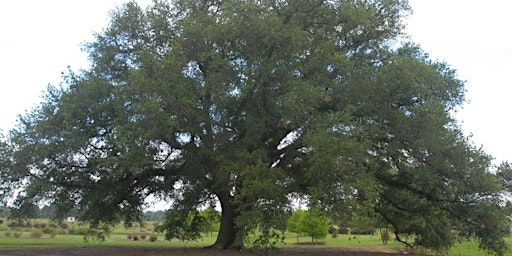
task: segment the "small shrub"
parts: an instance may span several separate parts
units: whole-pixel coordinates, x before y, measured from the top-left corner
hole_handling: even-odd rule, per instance
[[[16,239],[17,238],[21,237],[22,233],[20,232],[14,232],[13,235]]]
[[[328,227],[328,231],[330,235],[331,234],[333,235],[338,233],[338,227],[335,225],[331,225]]]
[[[88,235],[90,233],[88,228],[87,227],[83,227],[77,228],[72,227],[68,229],[67,228],[67,233],[71,235]]]
[[[80,235],[96,235],[97,231],[97,230],[86,228],[88,227],[81,227],[80,229],[79,227],[77,234]]]
[[[12,233],[12,231],[8,230],[4,232],[5,237],[11,237]]]
[[[63,223],[60,225],[62,229],[67,229],[69,226],[69,224],[67,223]]]
[[[329,234],[331,234],[332,238],[337,238],[338,236],[338,226],[334,225],[330,225],[329,228]]]
[[[140,237],[142,240],[145,240],[147,236],[145,235],[147,234],[141,234]]]
[[[345,227],[339,227],[338,229],[338,233],[341,234],[349,234],[349,228]]]
[[[0,219],[0,225],[3,224],[4,220],[2,219]]]
[[[350,230],[350,234],[357,235],[371,235],[375,234],[375,228],[373,227],[355,227]]]
[[[382,229],[380,229],[380,232],[381,240],[384,245],[386,245],[390,238],[389,230],[386,228]]]
[[[130,240],[134,237],[133,236],[132,234],[128,234],[127,237],[128,240]]]
[[[50,236],[53,240],[59,232],[57,230],[53,230],[50,235]]]
[[[45,234],[50,234],[55,231],[55,229],[50,227],[46,227],[42,229],[42,232]]]
[[[149,240],[152,242],[156,242],[158,238],[157,235],[153,234],[149,237]]]
[[[139,236],[138,235],[134,235],[133,238],[134,241],[138,241],[139,240]]]
[[[37,230],[33,230],[31,233],[31,237],[34,238],[41,238],[43,234],[43,232],[39,229],[35,229]]]

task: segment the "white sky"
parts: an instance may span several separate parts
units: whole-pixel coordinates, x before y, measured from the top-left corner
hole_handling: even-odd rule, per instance
[[[512,142],[512,134],[509,127],[512,123],[509,116],[512,105],[511,95],[512,91],[512,84],[509,72],[512,72],[512,16],[510,12],[512,8],[512,1],[506,0],[409,0],[414,12],[409,21],[409,31],[412,41],[419,43],[426,52],[430,53],[431,58],[445,61],[458,71],[459,78],[466,81],[467,96],[468,102],[458,116],[467,135],[473,134],[473,141],[478,146],[483,145],[484,149],[496,158],[497,163],[506,160],[512,160],[512,153],[510,149]]]
[[[499,161],[512,159],[509,148],[512,143],[512,134],[507,128],[511,123],[507,112],[512,109],[512,101],[508,100],[512,91],[512,83],[508,73],[512,71],[512,17],[510,13],[512,1],[506,0],[410,0],[414,13],[408,20],[409,25],[408,32],[414,42],[419,43],[432,58],[445,61],[458,71],[459,78],[466,81],[468,103],[458,116],[467,134],[473,134],[473,140],[476,145],[481,145]],[[87,55],[80,50],[81,43],[93,40],[92,33],[107,26],[108,11],[125,1],[119,0],[35,0],[15,1],[0,2],[0,30],[2,35],[0,41],[0,128],[5,132],[15,126],[17,115],[23,113],[40,103],[42,93],[50,83],[56,85],[61,81],[60,74],[69,66],[74,70],[88,67]],[[138,0],[146,4],[150,0]]]

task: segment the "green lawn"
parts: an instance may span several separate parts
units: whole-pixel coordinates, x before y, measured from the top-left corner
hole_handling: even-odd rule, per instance
[[[116,227],[108,239],[103,242],[94,241],[84,242],[84,235],[57,234],[53,239],[49,234],[45,234],[40,238],[31,238],[31,231],[34,229],[22,228],[16,228],[21,235],[19,238],[5,236],[5,231],[14,229],[8,229],[4,224],[0,226],[0,248],[27,247],[76,247],[99,246],[150,246],[157,247],[162,246],[185,247],[201,247],[210,245],[214,243],[216,235],[204,237],[197,242],[192,242],[186,243],[175,240],[165,242],[163,234],[157,234],[159,239],[155,242],[149,242],[149,233],[152,233],[153,225],[147,225],[143,227],[138,227],[126,228],[122,226]],[[321,241],[325,243],[324,245],[299,245],[295,243],[297,239],[295,233],[287,233],[283,244],[278,244],[279,247],[339,247],[367,247],[382,246],[379,235],[345,235],[341,234],[334,238],[330,235]],[[456,244],[449,254],[452,255],[466,255],[477,256],[486,254],[478,249],[478,245],[474,242],[465,242],[460,244]],[[146,239],[135,241],[127,239],[128,234],[139,235],[143,233],[148,233]],[[387,245],[396,249],[403,248],[402,244],[395,241],[389,241]],[[298,242],[309,242],[312,240],[308,237],[300,237]],[[74,224],[70,227],[79,228],[78,224]],[[508,252],[506,256],[512,256],[512,252]]]

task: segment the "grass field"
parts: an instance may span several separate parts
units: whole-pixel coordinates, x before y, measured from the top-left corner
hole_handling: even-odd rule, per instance
[[[185,243],[177,240],[165,241],[162,234],[152,233],[153,225],[150,223],[142,227],[138,226],[127,228],[120,226],[113,229],[111,235],[106,241],[102,242],[92,240],[87,242],[84,241],[84,236],[77,234],[67,234],[62,230],[52,238],[51,234],[44,234],[39,238],[33,238],[32,233],[35,228],[8,228],[5,223],[0,226],[0,248],[42,247],[90,247],[113,246],[134,246],[139,247],[143,246],[154,247],[203,247],[213,244],[216,238],[216,234],[204,237],[198,241]],[[356,236],[339,234],[336,238],[329,236],[322,240],[323,245],[300,245],[296,244],[297,239],[294,233],[287,234],[283,244],[278,244],[278,247],[298,247],[302,248],[321,247],[368,247],[377,248],[383,246],[379,235],[360,235]],[[474,242],[466,242],[455,245],[448,255],[466,255],[477,256],[486,254],[478,249],[478,245]],[[402,244],[395,241],[389,241],[386,247],[398,250],[404,247]],[[157,234],[157,241],[153,242],[149,241],[149,234]],[[17,232],[21,236],[15,237],[11,234],[9,238],[4,234],[7,232]],[[86,227],[73,223],[68,229],[76,229]],[[128,239],[128,235],[139,235],[139,240]],[[301,237],[299,242],[309,242],[311,238],[305,237]],[[140,234],[148,234],[144,240],[140,238]],[[512,256],[512,252],[508,252],[506,256]]]

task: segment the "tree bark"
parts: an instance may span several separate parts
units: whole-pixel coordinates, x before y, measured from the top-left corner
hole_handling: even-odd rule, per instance
[[[223,192],[217,194],[222,209],[219,232],[215,243],[211,247],[215,248],[226,249],[239,249],[243,248],[243,238],[244,234],[240,228],[236,226],[235,221],[237,214],[235,210],[235,207],[232,201],[232,196],[227,192]]]

